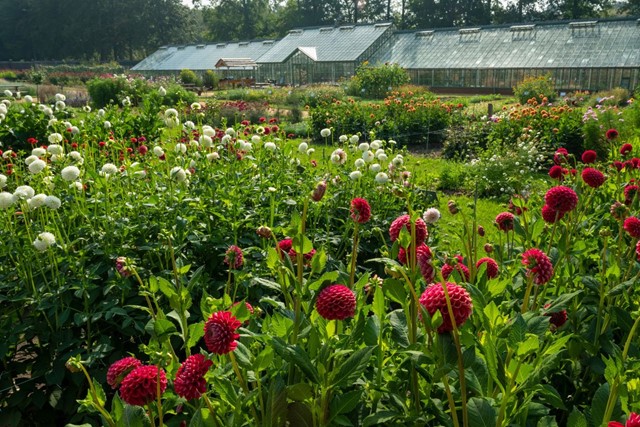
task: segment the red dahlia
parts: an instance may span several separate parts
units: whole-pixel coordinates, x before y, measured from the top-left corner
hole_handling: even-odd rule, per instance
[[[613,160],[612,166],[616,168],[617,171],[621,171],[623,169],[624,165],[621,161],[615,160],[614,162]]]
[[[592,168],[585,168],[582,172],[582,178],[584,182],[588,185],[593,188],[597,188],[601,186],[605,182],[606,178],[603,173],[596,169]]]
[[[439,334],[453,330],[453,325],[448,310],[445,296],[442,284],[438,283],[429,285],[420,297],[420,303],[426,310],[430,316],[434,315],[436,311],[440,310],[443,322],[438,328]],[[468,292],[462,287],[456,284],[450,282],[446,282],[447,291],[449,296],[455,321],[457,327],[462,326],[471,314],[473,309],[471,298]]]
[[[553,179],[555,179],[561,181],[564,179],[564,175],[568,174],[568,170],[559,165],[553,165],[549,170],[548,175]]]
[[[578,201],[578,197],[574,190],[565,186],[556,186],[549,189],[545,195],[545,203],[553,209],[562,212],[568,212],[576,208]]]
[[[547,312],[543,315],[550,317],[549,323],[555,327],[556,329],[559,328],[565,324],[568,318],[566,310],[562,310],[558,312]],[[544,307],[545,309],[550,307],[550,304],[546,304]]]
[[[134,405],[143,406],[155,400],[157,396],[158,388],[158,378],[160,381],[159,387],[161,395],[165,391],[167,384],[166,374],[163,370],[154,365],[142,365],[131,371],[124,379],[121,384],[120,391],[120,395],[121,399],[130,405]]]
[[[535,284],[542,285],[548,282],[554,274],[553,266],[547,255],[543,251],[533,248],[526,251],[522,254],[522,263],[527,269],[527,275],[532,276]]]
[[[428,258],[432,258],[432,254],[430,248],[425,244],[423,243],[417,246],[416,253],[416,258],[420,257],[421,253]],[[399,247],[398,258],[401,264],[406,265],[407,263],[407,251],[403,247]]]
[[[137,359],[133,357],[126,357],[115,362],[110,366],[107,372],[107,382],[113,389],[117,388],[125,377],[134,369],[142,365],[142,363]]]
[[[186,359],[181,365],[177,372],[174,384],[175,393],[188,400],[197,398],[206,391],[206,383],[204,376],[212,365],[212,361],[207,359],[201,354],[194,354]]]
[[[428,250],[422,250],[418,246],[417,257],[418,265],[419,265],[421,273],[426,283],[432,283],[434,279],[435,275],[435,271],[432,262],[432,256],[431,252],[427,246],[426,249]]]
[[[204,328],[204,337],[205,343],[209,351],[219,355],[226,354],[236,349],[237,345],[237,340],[240,336],[236,331],[241,325],[240,321],[228,311],[221,311],[212,314],[207,321]]]
[[[567,163],[568,161],[568,155],[569,157],[568,151],[564,148],[558,148],[554,154],[554,163],[560,165],[558,164]]]
[[[352,290],[345,286],[338,284],[334,284],[323,289],[319,294],[316,303],[316,308],[319,314],[324,318],[328,320],[343,320],[354,316],[356,305],[356,297]]]
[[[594,163],[597,157],[597,153],[593,150],[587,150],[582,153],[582,154],[581,158],[583,163],[587,164]]]
[[[350,210],[351,214],[351,218],[356,222],[361,224],[365,223],[369,221],[371,216],[371,210],[368,202],[363,198],[354,198],[351,202],[351,206]]]
[[[553,224],[554,223],[558,220],[562,219],[565,213],[554,209],[547,205],[542,206],[542,217],[545,222]]]
[[[619,136],[619,132],[616,129],[612,128],[608,130],[607,130],[605,135],[608,140],[612,140],[618,137]]]
[[[462,257],[458,255],[456,258],[458,258],[458,263],[454,265],[448,264],[444,264],[440,270],[443,279],[446,280],[452,275],[454,271],[458,271],[458,274],[460,274],[460,278],[464,278],[465,282],[468,282],[471,275],[467,266],[462,263]]]
[[[622,145],[620,149],[620,154],[624,156],[632,152],[633,148],[633,147],[630,143],[626,143]]]
[[[281,254],[284,253],[288,253],[292,248],[293,243],[292,239],[284,239],[278,242],[278,248]]]
[[[225,263],[231,268],[236,270],[241,268],[244,262],[243,254],[241,249],[237,245],[233,245],[228,248],[225,254],[224,264]]]
[[[476,264],[476,269],[480,269],[481,264],[486,264],[486,272],[487,278],[492,279],[499,275],[499,268],[497,262],[493,259],[489,257],[485,257],[478,260]]]
[[[505,231],[513,230],[514,226],[514,215],[509,212],[502,212],[495,217],[495,222],[500,230]]]
[[[626,423],[623,425],[622,423],[615,421],[610,421],[607,426],[608,427],[640,427],[640,415],[636,413],[631,412],[628,417]]]
[[[639,240],[636,245],[636,253],[637,259],[640,263],[640,240]]]
[[[402,228],[405,227],[410,234],[411,230],[411,224],[409,215],[402,215],[394,220],[391,225],[389,231],[391,241],[395,241],[398,237]],[[415,224],[416,236],[416,242],[418,245],[425,242],[425,240],[428,234],[426,224],[422,218],[417,218]]]
[[[637,195],[640,188],[636,185],[628,185],[624,187],[625,204],[628,205],[632,204],[635,198],[637,198]]]
[[[640,239],[640,219],[632,216],[625,219],[623,226],[624,228],[631,237],[638,239]]]

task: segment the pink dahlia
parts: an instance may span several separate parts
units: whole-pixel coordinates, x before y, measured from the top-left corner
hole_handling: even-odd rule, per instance
[[[597,153],[593,150],[587,150],[582,153],[582,154],[581,158],[583,163],[588,164],[594,163],[597,157]]]
[[[542,217],[545,222],[553,224],[554,223],[559,220],[563,218],[565,213],[561,211],[556,210],[545,204],[542,208]]]
[[[133,357],[126,357],[115,362],[110,366],[107,372],[107,382],[113,389],[117,388],[125,377],[134,369],[142,365],[142,363],[137,359]]]
[[[620,154],[623,156],[625,156],[632,152],[633,148],[633,147],[630,143],[626,143],[622,145],[620,149]]]
[[[639,240],[636,245],[636,250],[635,248],[637,259],[640,263],[640,240]]]
[[[206,359],[204,355],[200,354],[194,354],[185,360],[178,369],[174,383],[174,387],[176,394],[189,400],[199,398],[206,390],[206,383],[204,376],[213,363],[211,360]]]
[[[356,222],[361,224],[365,223],[369,221],[371,216],[371,209],[369,203],[363,198],[354,198],[351,202],[351,209],[350,207],[351,218]]]
[[[625,219],[623,226],[624,228],[631,237],[638,239],[640,239],[640,219],[632,216]]]
[[[555,210],[563,212],[568,212],[576,208],[578,201],[578,197],[574,190],[565,186],[557,186],[549,189],[545,195],[545,203]]]
[[[446,263],[441,267],[441,272],[443,279],[447,280],[454,271],[458,271],[459,274],[467,283],[470,279],[470,272],[467,266],[463,262],[463,257],[460,255],[455,255],[454,258],[448,259]]]
[[[432,283],[434,279],[435,275],[435,271],[432,262],[432,256],[431,252],[427,246],[426,249],[428,250],[421,250],[419,246],[417,253],[417,261],[420,268],[421,273],[426,283]]]
[[[328,320],[343,320],[354,316],[356,305],[356,297],[352,290],[345,286],[338,284],[334,284],[323,289],[319,294],[316,303],[316,308],[319,314],[324,318]]]
[[[441,314],[443,322],[438,328],[439,333],[451,331],[453,327],[447,306],[446,299],[442,284],[436,283],[428,286],[422,294],[419,300],[421,304],[432,317],[438,309]],[[462,287],[454,283],[446,282],[447,291],[450,299],[454,319],[457,327],[462,326],[472,313],[473,306],[471,298],[468,292]]]
[[[605,182],[606,178],[603,173],[598,170],[594,168],[590,168],[588,167],[583,170],[581,175],[584,182],[588,185],[593,188],[597,188],[601,186]]]
[[[244,262],[243,254],[241,249],[235,245],[231,245],[226,252],[224,262],[226,264],[231,268],[237,270],[241,268]]]
[[[422,243],[423,244],[418,245],[416,251],[416,258],[420,257],[419,256],[422,251],[428,258],[432,258],[432,254],[430,248],[426,244]],[[398,260],[401,264],[406,265],[407,263],[407,250],[400,246],[398,254]]]
[[[410,234],[411,230],[411,223],[409,215],[402,215],[394,220],[391,225],[389,231],[391,241],[395,241],[398,237],[402,228],[405,227]],[[418,245],[425,242],[426,238],[428,234],[426,224],[422,218],[417,218],[415,224],[416,236],[416,242]]]
[[[166,390],[167,382],[165,371],[154,365],[142,365],[132,370],[123,380],[120,387],[120,395],[121,399],[130,405],[134,405],[143,406],[151,402],[156,399],[158,391],[158,379],[159,381],[159,389],[161,394]]]
[[[237,340],[240,336],[236,331],[241,325],[240,321],[228,311],[222,311],[211,314],[204,327],[204,337],[205,343],[209,351],[219,355],[226,354],[236,349],[237,345]]]
[[[476,269],[480,269],[481,264],[486,264],[486,272],[487,278],[492,279],[499,275],[499,268],[497,262],[493,259],[489,257],[485,257],[478,260],[476,264]]]
[[[532,276],[535,284],[542,285],[548,282],[554,274],[553,266],[547,255],[543,251],[533,248],[526,251],[522,254],[522,263],[527,269],[527,275]]]
[[[514,226],[514,215],[510,212],[502,212],[495,217],[495,222],[500,230],[505,231],[513,230]]]

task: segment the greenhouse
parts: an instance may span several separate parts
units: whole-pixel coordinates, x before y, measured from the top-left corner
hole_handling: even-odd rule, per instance
[[[411,31],[397,31],[390,23],[351,25],[292,29],[282,40],[252,41],[163,47],[134,67],[134,71],[156,73],[189,69],[196,71],[217,70],[223,78],[248,78],[280,85],[296,85],[333,82],[352,76],[360,63],[397,63],[409,72],[412,83],[446,91],[507,92],[526,76],[550,75],[558,91],[603,90],[618,87],[633,89],[640,83],[640,20],[633,18],[577,21],[562,21],[469,28],[454,28]]]
[[[315,83],[334,82],[353,75],[357,66],[363,62],[371,59],[393,36],[394,30],[390,22],[370,25],[351,25],[335,27],[323,27],[296,29],[292,30],[257,61],[260,66],[260,75],[274,81],[279,84],[290,84],[294,85]]]
[[[133,67],[132,70],[149,74],[165,74],[169,72],[178,72],[183,69],[189,69],[199,73],[208,70],[216,70],[224,78],[256,78],[256,68],[255,61],[274,45],[275,40],[260,40],[258,41],[232,42],[224,42],[212,44],[204,44],[169,46],[160,47],[157,51]]]
[[[391,46],[375,57],[376,62],[396,62],[409,71],[413,83],[436,88],[473,88],[477,91],[498,91],[512,88],[526,76],[550,74],[558,91],[591,90],[601,90],[615,87],[634,88],[639,84],[640,60],[640,20],[634,19],[538,23],[534,24],[456,29],[441,29],[395,33]]]

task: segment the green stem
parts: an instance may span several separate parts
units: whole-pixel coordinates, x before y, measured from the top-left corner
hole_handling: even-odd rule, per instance
[[[521,366],[521,362],[520,359],[517,363],[515,371],[510,380],[507,388],[504,393],[500,408],[499,413],[498,419],[496,423],[496,427],[501,427],[506,411],[506,407],[510,398],[512,390],[514,386],[519,370]]]
[[[110,427],[115,427],[115,423],[111,416],[99,402],[96,391],[91,378],[85,367],[80,362],[78,365],[87,379],[89,385],[89,389],[94,405],[98,410]]]
[[[355,274],[357,257],[358,239],[359,223],[355,222],[353,238],[353,247],[351,256],[350,277],[349,284],[349,288],[352,289],[355,282]]]

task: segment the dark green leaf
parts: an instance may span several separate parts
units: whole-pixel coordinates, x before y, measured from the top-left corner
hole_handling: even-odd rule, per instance
[[[472,397],[467,404],[469,419],[469,427],[495,427],[497,418],[496,410],[487,399],[475,397]]]
[[[578,409],[574,407],[568,418],[567,425],[567,427],[588,427],[587,419],[586,418]]]
[[[340,414],[345,414],[349,413],[354,410],[357,405],[361,400],[363,390],[355,390],[341,395],[335,395],[331,401],[330,408],[331,418],[333,418]]]
[[[389,314],[389,322],[392,328],[392,332],[391,337],[400,347],[405,348],[409,346],[408,330],[407,326],[406,317],[402,310],[395,310]]]
[[[390,411],[382,411],[375,413],[368,416],[363,420],[363,427],[377,426],[384,425],[393,425],[392,421],[400,415],[398,413]]]
[[[351,384],[357,380],[366,368],[374,347],[366,347],[356,351],[349,356],[338,368],[334,370],[330,383],[332,387],[339,387],[347,384]]]
[[[379,337],[380,333],[380,322],[377,316],[375,314],[367,318],[364,330],[364,341],[367,346],[374,346],[378,344]]]

